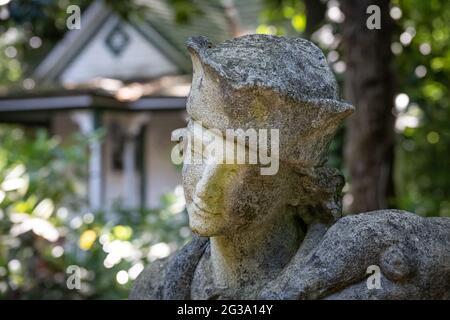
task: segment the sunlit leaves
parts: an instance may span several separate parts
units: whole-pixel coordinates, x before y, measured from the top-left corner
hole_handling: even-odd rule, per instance
[[[55,207],[53,201],[50,199],[46,198],[41,201],[34,209],[32,213],[35,216],[43,219],[47,219],[51,216],[54,211]]]
[[[12,213],[11,216],[11,220],[14,224],[10,231],[11,236],[17,237],[27,232],[32,231],[35,235],[40,236],[50,242],[55,242],[59,238],[59,234],[57,230],[52,223],[46,220],[41,218],[37,218],[27,214],[19,213]]]
[[[255,33],[280,35],[293,34],[305,31],[306,23],[306,15],[304,3],[302,1],[286,0],[267,0],[263,9],[260,15],[260,23]]]
[[[432,81],[427,81],[427,83],[421,88],[423,96],[430,100],[434,102],[437,102],[442,99],[447,92],[448,89],[441,83],[440,82]]]
[[[79,241],[79,247],[83,250],[89,250],[92,246],[97,238],[97,235],[95,231],[90,229],[85,231],[81,234]]]
[[[306,16],[303,14],[297,14],[292,17],[291,22],[294,29],[298,32],[302,32],[305,30],[306,24]]]
[[[132,230],[130,226],[117,225],[112,229],[112,233],[114,236],[116,238],[120,240],[128,240],[131,238],[132,234]]]

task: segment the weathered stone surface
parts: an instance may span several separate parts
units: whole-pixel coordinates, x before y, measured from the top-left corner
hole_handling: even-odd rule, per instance
[[[188,41],[194,67],[193,83],[187,108],[192,121],[201,121],[206,128],[226,129],[271,128],[280,130],[280,167],[277,174],[270,176],[261,175],[257,165],[206,162],[183,165],[183,182],[190,226],[197,235],[192,242],[166,260],[153,263],[137,279],[130,297],[134,299],[450,299],[450,218],[424,218],[400,210],[386,210],[341,217],[341,191],[344,181],[337,171],[325,166],[325,155],[329,142],[341,120],[352,111],[352,107],[338,100],[335,82],[319,49],[306,40],[260,35],[250,35],[213,45],[204,38],[195,38]],[[378,266],[381,272],[381,289],[368,289],[366,269],[370,266]]]
[[[314,299],[318,298],[337,299],[450,299],[450,218],[424,218],[408,212],[397,210],[381,210],[342,218],[330,228],[310,254],[296,256],[280,276],[265,288],[262,297],[281,299]],[[381,281],[382,288],[368,290],[366,281],[367,275],[366,270],[369,265],[380,266],[382,276]]]
[[[217,128],[224,131],[231,128],[254,129],[277,128],[280,133],[280,159],[284,161],[305,167],[318,165],[324,162],[329,142],[343,119],[354,111],[352,106],[338,99],[336,82],[320,49],[310,42],[299,38],[288,38],[265,35],[250,35],[231,40],[215,45],[210,44],[205,37],[195,37],[188,40],[187,45],[192,58],[194,71],[191,91],[187,103],[187,110],[192,120],[201,121],[206,128]]]
[[[384,210],[345,217],[341,219],[322,236],[311,251],[306,254],[300,250],[281,274],[277,275],[276,279],[268,283],[260,292],[256,292],[252,298],[269,299],[315,299],[319,298],[332,299],[450,299],[450,220],[443,218],[423,218],[407,212],[396,210]],[[187,299],[192,297],[185,294],[187,288],[193,292],[202,291],[201,298],[226,298],[220,296],[220,290],[214,288],[212,282],[205,281],[203,288],[191,288],[190,283],[186,288],[186,282],[176,280],[186,277],[185,271],[179,269],[175,277],[166,277],[159,263],[144,272],[131,298],[146,298],[153,299],[165,296],[175,299]],[[185,249],[178,254],[184,263],[197,265],[205,280],[210,274],[207,265],[210,259],[209,244],[205,238],[196,238],[190,245],[196,249],[189,253]],[[379,265],[382,272],[381,289],[368,290],[366,282],[366,268],[370,265]],[[176,286],[168,291],[162,286],[149,288],[142,286],[166,281]],[[194,256],[194,251],[203,253],[206,262],[199,265],[198,256]]]
[[[192,276],[202,255],[207,247],[208,242],[207,238],[195,237],[193,240],[174,255],[164,259],[160,259],[151,264],[150,268],[145,269],[140,276],[133,289],[129,299],[189,299]],[[171,279],[171,281],[166,280]]]
[[[204,37],[193,37],[187,40],[188,51],[199,57],[203,65],[211,67],[222,78],[235,89],[249,88],[253,89],[256,87],[269,88],[281,95],[286,95],[297,101],[308,101],[314,99],[325,99],[338,100],[338,93],[335,79],[321,50],[310,42],[301,38],[291,38],[254,34],[222,42],[215,45],[211,43]]]

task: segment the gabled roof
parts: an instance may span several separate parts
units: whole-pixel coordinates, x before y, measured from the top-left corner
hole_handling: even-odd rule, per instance
[[[202,14],[191,17],[187,23],[181,24],[175,23],[174,11],[166,1],[156,0],[143,0],[142,2],[148,6],[149,10],[145,13],[146,19],[146,24],[153,28],[164,38],[174,46],[188,58],[185,42],[189,37],[202,35],[207,37],[211,42],[216,43],[229,39],[233,37],[224,10],[223,0],[199,0],[195,1],[195,5],[201,9]],[[239,14],[239,24],[244,33],[254,33],[258,25],[258,19],[263,7],[263,0],[234,0],[233,2]]]
[[[89,45],[90,41],[94,38],[105,23],[112,20],[120,21],[120,18],[101,0],[97,0],[82,13],[82,25],[81,29],[68,31],[63,39],[56,45],[34,71],[33,77],[41,83],[58,82],[58,78],[69,65],[73,62],[83,49]],[[185,63],[185,57],[175,48],[163,39],[150,27],[146,28],[144,33],[141,28],[136,26],[136,24],[132,21],[127,22],[138,31],[148,41],[161,52],[164,56],[170,60],[180,69],[181,73],[185,73],[187,70]]]
[[[181,74],[191,73],[191,64],[185,46],[185,42],[188,37],[198,35],[205,35],[213,42],[219,42],[232,37],[221,0],[198,0],[196,3],[204,13],[199,16],[192,17],[188,23],[179,25],[175,21],[173,9],[166,1],[150,0],[142,0],[141,2],[148,7],[144,15],[144,22],[133,17],[127,22],[131,25],[179,69]],[[57,82],[58,78],[63,72],[97,33],[100,27],[116,14],[101,0],[97,0],[82,13],[82,29],[69,31],[63,38],[37,67],[34,72],[33,77],[41,83]],[[260,0],[234,0],[239,12],[242,29],[252,32],[256,29],[259,14],[262,5]]]

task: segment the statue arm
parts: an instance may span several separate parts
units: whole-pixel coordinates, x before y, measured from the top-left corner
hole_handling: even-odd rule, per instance
[[[425,299],[430,298],[444,298],[450,291],[450,219],[440,218],[423,218],[410,213],[393,210],[387,210],[345,217],[341,219],[327,231],[322,239],[307,257],[295,261],[278,280],[274,290],[263,292],[263,297],[279,299],[353,298],[359,299],[380,298],[378,299],[409,298]],[[381,270],[381,280],[386,290],[369,290],[366,284],[367,268],[372,265],[378,266]]]

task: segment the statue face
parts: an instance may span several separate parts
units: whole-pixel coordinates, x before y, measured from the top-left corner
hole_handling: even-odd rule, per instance
[[[268,223],[279,214],[283,214],[289,201],[286,195],[292,195],[297,193],[289,190],[292,185],[292,181],[296,175],[282,165],[276,175],[261,175],[259,164],[232,164],[216,163],[212,158],[214,154],[202,154],[202,162],[194,164],[185,160],[183,164],[183,183],[191,230],[202,236],[215,236],[231,234],[240,228],[257,228],[259,224],[264,224]],[[185,152],[191,152],[192,144],[188,143]],[[226,148],[235,147],[229,144],[225,144]]]

